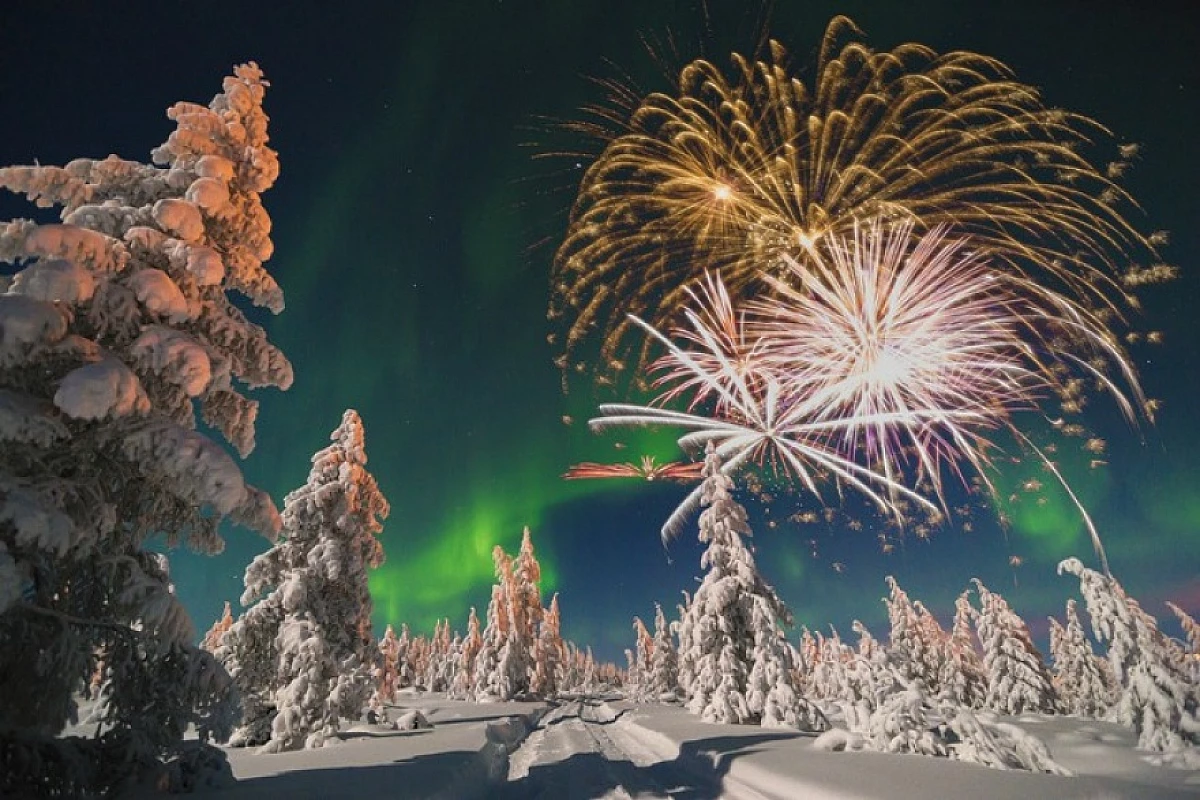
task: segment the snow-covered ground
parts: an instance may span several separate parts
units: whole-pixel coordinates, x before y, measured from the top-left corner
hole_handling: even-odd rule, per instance
[[[756,727],[705,724],[679,707],[584,699],[552,707],[531,703],[475,704],[428,695],[403,697],[397,709],[422,709],[434,728],[401,732],[364,724],[344,730],[339,741],[319,750],[262,755],[244,749],[228,751],[237,786],[203,795],[224,800],[235,798],[494,798],[504,800],[527,798],[779,798],[811,800],[965,798],[973,800],[1038,800],[1042,798],[1093,800],[1158,800],[1200,798],[1200,759],[1187,769],[1155,764],[1160,757],[1134,750],[1134,733],[1114,724],[1061,717],[1029,716],[1007,720],[1044,739],[1057,762],[1076,773],[1075,777],[1001,771],[940,758],[860,752],[829,752],[811,746],[815,736]]]

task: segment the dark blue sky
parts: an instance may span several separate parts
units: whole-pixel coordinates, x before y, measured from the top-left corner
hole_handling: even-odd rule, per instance
[[[751,48],[759,19],[733,1],[711,3],[708,28],[696,3],[474,1],[456,3],[188,3],[7,2],[0,14],[7,41],[0,51],[0,163],[55,163],[113,152],[142,160],[171,130],[163,111],[175,100],[208,101],[234,63],[256,59],[273,85],[265,101],[284,174],[264,200],[275,221],[276,255],[268,266],[285,290],[288,310],[266,324],[297,368],[289,393],[263,393],[257,450],[245,463],[246,475],[279,500],[306,477],[309,455],[325,444],[344,407],[355,407],[365,420],[370,465],[394,508],[383,538],[389,561],[374,581],[378,623],[408,621],[427,629],[441,615],[463,628],[469,606],[486,604],[493,542],[514,550],[527,523],[562,603],[566,633],[614,658],[631,640],[630,617],[652,615],[655,599],[672,606],[699,570],[694,533],[663,549],[656,531],[680,494],[669,487],[564,484],[557,476],[573,462],[636,456],[562,423],[562,416],[587,417],[589,398],[563,398],[545,334],[549,266],[579,174],[572,162],[532,157],[564,139],[541,120],[573,118],[603,95],[587,78],[625,73],[648,90],[667,86],[641,38],[675,42],[680,58],[704,55],[722,64],[729,50]],[[1031,2],[781,2],[774,5],[768,30],[806,64],[832,15],[848,14],[880,49],[915,40],[939,50],[967,49],[998,57],[1054,105],[1092,116],[1143,150],[1126,184],[1146,211],[1139,228],[1172,232],[1165,256],[1184,270],[1181,280],[1146,293],[1146,327],[1164,331],[1164,345],[1137,353],[1147,393],[1164,401],[1156,427],[1132,432],[1099,400],[1089,419],[1111,444],[1107,470],[1070,476],[1098,522],[1116,574],[1158,616],[1165,597],[1200,612],[1200,432],[1192,410],[1198,390],[1197,336],[1199,184],[1197,26],[1183,3]],[[1004,533],[985,514],[970,534],[953,528],[882,555],[872,529],[762,524],[785,513],[752,505],[760,565],[807,625],[848,627],[854,617],[878,623],[886,573],[946,617],[954,595],[978,575],[1034,623],[1060,610],[1075,586],[1053,574],[1053,564],[1066,555],[1091,556],[1081,525],[1047,513],[1023,515]],[[266,543],[245,531],[230,530],[226,554],[212,559],[180,554],[174,561],[178,589],[202,629],[239,593],[243,567]],[[21,203],[5,197],[2,217],[27,214]]]

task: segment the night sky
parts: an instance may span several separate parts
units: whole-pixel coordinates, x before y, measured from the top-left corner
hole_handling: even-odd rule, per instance
[[[724,65],[730,50],[752,50],[760,16],[739,2],[682,3],[635,0],[277,3],[6,2],[0,12],[5,41],[0,50],[0,164],[53,163],[113,153],[143,162],[172,129],[163,111],[178,99],[207,103],[235,63],[257,60],[273,85],[265,100],[283,177],[263,198],[275,222],[275,257],[266,265],[285,290],[287,310],[262,322],[295,365],[296,383],[287,393],[262,391],[256,451],[243,464],[248,479],[283,502],[348,406],[363,415],[371,468],[393,507],[383,537],[388,562],[372,576],[376,625],[405,622],[427,632],[444,615],[462,630],[470,605],[487,606],[493,543],[515,551],[524,525],[531,526],[549,591],[560,591],[565,634],[615,660],[632,641],[631,616],[652,617],[656,599],[671,609],[700,570],[695,531],[663,548],[658,528],[685,490],[653,483],[562,482],[559,475],[575,461],[629,461],[648,451],[669,459],[671,436],[591,436],[583,424],[599,398],[582,391],[565,398],[546,338],[550,263],[585,159],[535,158],[562,147],[598,151],[597,145],[546,122],[579,118],[581,106],[605,99],[590,77],[626,76],[646,90],[667,88],[663,70],[702,54]],[[1200,426],[1195,409],[1200,392],[1200,230],[1200,75],[1195,18],[1183,4],[1087,2],[853,2],[779,1],[767,27],[806,65],[832,15],[848,14],[879,50],[914,40],[939,50],[968,49],[1000,58],[1052,105],[1090,115],[1142,150],[1125,184],[1144,207],[1139,229],[1170,231],[1165,259],[1182,267],[1182,279],[1146,290],[1144,328],[1164,331],[1163,345],[1134,351],[1147,393],[1164,403],[1155,426],[1133,431],[1098,397],[1084,417],[1109,442],[1108,467],[1095,472],[1066,458],[1061,465],[1096,520],[1116,577],[1160,619],[1165,598],[1200,613]],[[982,512],[969,533],[952,527],[882,554],[869,519],[864,528],[778,523],[793,510],[786,497],[766,508],[749,498],[759,565],[806,625],[847,631],[856,617],[880,630],[887,573],[948,623],[953,598],[975,576],[1007,596],[1039,633],[1077,587],[1052,569],[1069,554],[1095,563],[1082,523],[1060,494],[1047,491],[1045,505],[1022,499],[1006,532]],[[240,591],[244,567],[267,543],[252,533],[230,528],[225,553],[213,559],[178,552],[172,560],[177,589],[202,631]],[[21,201],[4,197],[0,219],[32,214]],[[657,41],[665,58],[651,58],[642,41]]]

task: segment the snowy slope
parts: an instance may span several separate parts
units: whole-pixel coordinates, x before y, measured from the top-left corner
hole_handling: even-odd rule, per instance
[[[861,752],[829,752],[812,747],[815,735],[749,726],[706,724],[679,707],[589,699],[566,702],[543,714],[543,703],[476,704],[430,695],[402,696],[393,716],[403,709],[421,709],[435,726],[430,730],[398,731],[362,724],[341,732],[339,741],[317,750],[259,755],[249,748],[227,750],[237,785],[199,795],[224,800],[260,798],[426,798],[466,800],[470,798],[572,800],[587,798],[666,798],[754,800],[888,800],[968,798],[974,800],[1179,800],[1200,797],[1200,759],[1194,759],[1190,769],[1159,765],[1160,756],[1137,751],[1133,732],[1115,724],[1060,717],[1003,718],[1044,739],[1057,762],[1077,773],[1075,778],[997,770],[941,758]]]
[[[703,724],[682,709],[668,706],[638,706],[621,717],[628,729],[661,757],[720,777],[728,797],[798,798],[821,800],[932,798],[970,798],[974,800],[1034,800],[1038,798],[1076,798],[1146,800],[1200,797],[1200,771],[1169,768],[1149,763],[1156,757],[1133,750],[1136,738],[1132,732],[1114,724],[1057,717],[1026,716],[1019,719],[1004,718],[1045,740],[1056,760],[1076,773],[1075,778],[1000,770],[939,758],[864,752],[827,752],[811,747],[814,736],[760,728]]]

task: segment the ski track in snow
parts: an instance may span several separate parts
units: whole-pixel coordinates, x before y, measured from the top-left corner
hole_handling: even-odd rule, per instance
[[[698,780],[719,790],[719,782],[715,777],[708,781],[661,758],[639,740],[617,712],[601,700],[583,698],[571,701],[548,712],[518,750],[510,756],[508,783],[501,797],[505,800],[600,798],[611,800],[629,800],[647,798],[670,798],[697,785]]]

